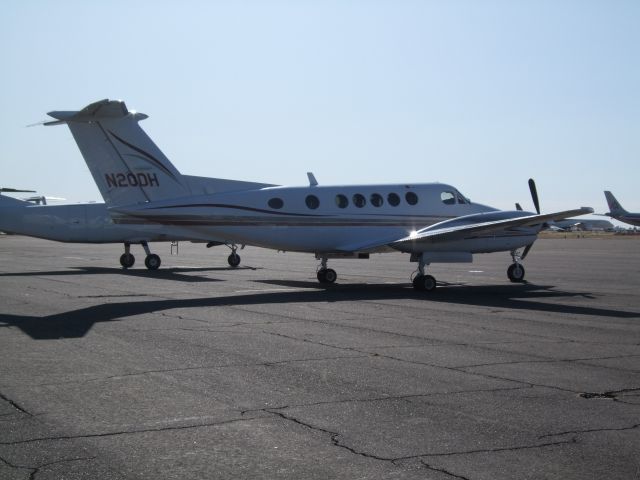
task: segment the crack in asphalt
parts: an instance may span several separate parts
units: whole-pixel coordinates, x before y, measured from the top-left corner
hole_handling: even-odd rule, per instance
[[[72,440],[88,438],[101,438],[124,435],[128,435],[159,432],[170,431],[175,431],[199,428],[215,427],[235,423],[252,421],[258,418],[239,418],[216,422],[196,424],[190,425],[172,426],[134,430],[130,430],[111,432],[95,433],[72,435],[63,435],[47,437],[41,437],[23,440],[19,440],[8,442],[0,442],[0,445],[8,446],[28,444],[44,441],[53,441]]]
[[[134,372],[111,375],[86,379],[72,380],[61,382],[54,382],[35,384],[32,386],[55,386],[71,384],[83,384],[92,382],[107,381],[107,380],[161,373],[169,373],[199,370],[219,369],[241,367],[250,367],[263,366],[267,367],[292,363],[310,362],[362,358],[367,358],[372,355],[364,353],[360,355],[349,355],[326,357],[306,358],[254,363],[235,363],[223,364],[205,365],[190,367],[186,367],[171,369],[145,370],[147,371]]]
[[[29,416],[33,415],[25,409],[16,402],[12,400],[0,392],[0,399],[5,401],[11,406],[22,413],[23,413]]]
[[[528,389],[533,387],[527,385],[519,387],[505,387],[486,389],[459,390],[416,394],[398,395],[387,395],[378,397],[364,398],[357,398],[337,400],[331,400],[309,403],[291,404],[279,406],[274,406],[266,408],[247,409],[241,411],[241,415],[258,412],[263,412],[266,410],[277,410],[301,408],[313,407],[325,405],[335,405],[353,403],[369,403],[387,401],[408,401],[415,399],[439,396],[459,395],[473,393],[487,393]]]
[[[572,393],[577,394],[582,393],[577,391],[552,385],[540,384],[529,382],[522,380],[516,380],[511,378],[479,372],[469,371],[465,369],[470,367],[455,367],[433,364],[400,358],[395,356],[369,352],[352,347],[348,347],[338,346],[326,343],[303,338],[299,338],[292,336],[274,332],[262,331],[266,334],[282,337],[301,342],[349,351],[376,357],[384,358],[404,363],[432,367],[432,368],[448,370],[489,379],[498,380],[515,383],[532,387],[548,388],[567,393]]]
[[[311,430],[319,432],[330,436],[332,444],[337,447],[356,455],[375,460],[394,463],[404,460],[417,459],[421,459],[424,457],[436,457],[466,455],[480,453],[493,453],[507,451],[516,451],[530,449],[545,448],[577,443],[577,439],[564,440],[531,445],[521,445],[510,447],[500,447],[459,451],[431,453],[425,453],[395,457],[385,457],[366,452],[360,451],[340,441],[341,434],[337,432],[314,425],[310,424],[290,415],[272,408],[265,408],[263,411]],[[443,472],[455,477],[456,475],[446,471]]]
[[[425,467],[430,470],[438,472],[443,473],[454,478],[457,478],[461,480],[471,480],[467,477],[465,477],[460,475],[454,474],[446,469],[440,468],[435,467],[426,463],[424,459],[420,459],[420,463]]]
[[[6,465],[10,468],[17,470],[26,470],[30,471],[29,480],[34,480],[43,468],[49,467],[55,465],[66,463],[81,461],[93,460],[98,457],[80,457],[67,459],[63,459],[42,464],[35,466],[22,465],[14,464],[10,462],[4,458],[0,456],[0,461]]]
[[[539,439],[568,435],[571,434],[576,435],[592,433],[610,432],[617,431],[625,431],[632,430],[636,429],[640,427],[640,423],[625,427],[616,427],[591,429],[577,430],[568,431],[548,434],[537,437]]]

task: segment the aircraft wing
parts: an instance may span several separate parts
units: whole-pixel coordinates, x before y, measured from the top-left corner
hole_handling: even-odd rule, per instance
[[[449,222],[442,222],[419,231],[415,234],[398,240],[394,244],[424,240],[439,241],[455,240],[467,237],[470,235],[484,235],[501,231],[509,228],[522,227],[532,227],[548,222],[561,220],[576,215],[581,215],[593,213],[593,209],[586,207],[582,207],[577,209],[558,212],[547,214],[537,214],[491,221],[451,226],[443,225]]]
[[[501,232],[507,229],[522,227],[534,227],[549,222],[565,219],[573,216],[593,213],[593,209],[588,207],[582,207],[577,209],[545,214],[535,214],[527,215],[522,212],[517,216],[512,215],[505,218],[495,219],[488,221],[484,219],[486,215],[480,214],[443,221],[415,232],[408,236],[394,240],[389,239],[358,245],[350,245],[341,249],[347,251],[374,251],[386,247],[396,248],[400,246],[416,243],[432,243],[459,240],[471,236],[486,235]],[[510,212],[500,212],[508,215]]]

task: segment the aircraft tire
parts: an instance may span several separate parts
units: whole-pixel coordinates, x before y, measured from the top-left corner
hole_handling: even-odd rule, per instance
[[[327,269],[323,268],[317,271],[317,278],[320,283],[325,284],[331,284],[335,282],[337,278],[337,273],[332,269]]]
[[[159,256],[155,254],[149,254],[145,259],[145,265],[147,269],[152,270],[156,270],[160,267],[161,263],[161,260]]]
[[[521,264],[517,263],[512,263],[509,267],[507,271],[507,275],[510,281],[514,283],[520,283],[524,281],[525,273],[525,269]]]
[[[423,279],[423,283],[424,289],[425,291],[430,292],[435,290],[437,285],[435,277],[434,277],[430,275],[425,275]]]
[[[425,291],[430,292],[435,290],[437,285],[436,280],[433,276],[429,275],[424,275],[418,274],[413,280],[413,286],[416,291]]]
[[[120,262],[121,266],[125,269],[129,268],[133,266],[135,262],[135,258],[133,254],[129,253],[123,253],[120,258]]]
[[[239,266],[241,261],[241,257],[236,253],[233,253],[228,256],[228,264],[233,268],[235,268]]]
[[[326,269],[324,275],[325,282],[331,284],[335,282],[337,278],[337,274],[335,270],[331,269]]]

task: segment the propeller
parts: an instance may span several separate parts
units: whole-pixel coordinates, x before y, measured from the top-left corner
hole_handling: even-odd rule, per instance
[[[535,186],[535,182],[531,177],[528,181],[528,183],[532,198],[537,214],[540,214],[540,209],[539,202],[536,185]]]
[[[537,214],[540,214],[540,208],[538,195],[536,185],[534,180],[531,177],[528,181],[529,188],[532,198]],[[521,260],[525,259],[534,244],[532,243],[527,245],[524,250],[521,256]]]

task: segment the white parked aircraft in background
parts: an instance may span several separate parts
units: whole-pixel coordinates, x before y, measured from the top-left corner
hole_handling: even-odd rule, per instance
[[[24,201],[2,195],[1,192],[25,192],[26,190],[4,188],[0,190],[0,231],[8,233],[25,235],[68,243],[123,243],[125,251],[120,258],[121,265],[125,268],[134,266],[135,258],[130,249],[131,244],[141,244],[146,252],[145,265],[149,270],[156,270],[161,264],[161,258],[149,250],[148,242],[161,242],[186,240],[204,242],[209,242],[208,246],[217,245],[223,242],[210,242],[210,237],[204,238],[180,227],[168,227],[160,225],[140,225],[114,224],[104,203],[94,203],[63,205],[41,205],[32,203],[46,197],[32,197]],[[233,244],[233,251],[228,260],[230,265],[235,267],[241,262]]]
[[[134,226],[147,225],[183,228],[194,236],[219,239],[229,244],[247,244],[279,250],[314,253],[321,262],[316,276],[321,283],[333,283],[338,275],[326,265],[330,258],[368,258],[370,253],[392,251],[408,252],[419,267],[413,281],[415,290],[435,290],[437,280],[425,271],[429,264],[439,262],[471,262],[474,253],[510,251],[513,262],[506,273],[513,282],[523,281],[525,272],[521,263],[546,222],[594,212],[590,207],[540,215],[535,185],[530,182],[537,213],[519,211],[504,211],[472,202],[452,186],[439,183],[417,184],[319,186],[310,173],[310,186],[287,187],[181,175],[137,123],[147,115],[128,110],[124,102],[103,100],[76,111],[53,111],[48,114],[56,120],[44,125],[67,124],[73,135],[116,224]]]
[[[615,219],[620,221],[631,225],[640,226],[640,213],[632,213],[625,210],[610,191],[605,191],[604,193],[610,210],[611,211],[603,215],[609,216]]]

